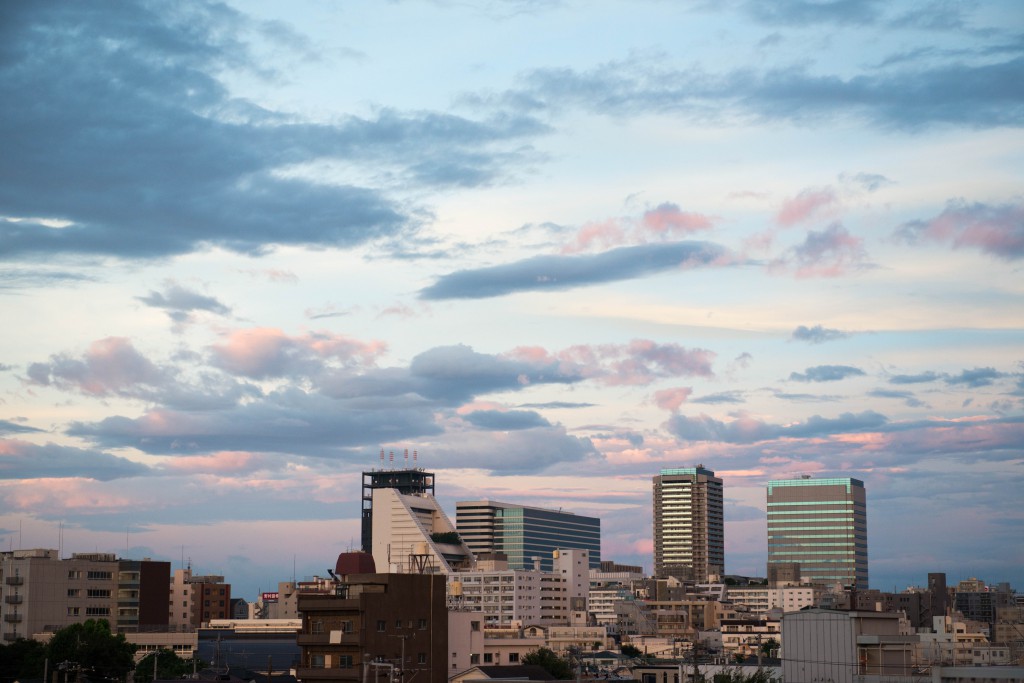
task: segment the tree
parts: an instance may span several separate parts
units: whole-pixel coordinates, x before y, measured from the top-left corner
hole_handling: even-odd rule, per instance
[[[522,663],[540,666],[558,679],[563,680],[568,680],[573,678],[572,668],[567,661],[548,648],[542,647],[537,650],[530,652],[522,658]]]
[[[133,667],[133,657],[136,646],[127,642],[123,634],[113,634],[106,619],[95,620],[89,619],[83,623],[73,624],[56,631],[46,647],[46,654],[54,668],[64,665],[68,671],[81,670],[88,678],[122,681]]]
[[[149,683],[153,680],[154,658],[157,662],[157,679],[177,679],[184,678],[193,672],[193,659],[182,659],[169,649],[161,649],[144,657],[136,664],[134,678],[135,683]],[[202,662],[197,661],[195,668],[199,669],[205,667]]]
[[[0,645],[0,680],[40,679],[44,676],[45,647],[41,642],[23,638],[19,638],[7,645]]]
[[[776,656],[781,645],[773,638],[769,638],[768,640],[762,643],[760,649],[763,654],[770,657]]]
[[[638,647],[631,645],[627,644],[621,646],[621,653],[625,656],[635,658],[639,658],[643,657],[643,653]]]
[[[713,675],[712,679],[712,683],[780,683],[779,679],[775,678],[766,669],[761,669],[748,673],[742,671],[736,668],[731,669],[726,669]]]

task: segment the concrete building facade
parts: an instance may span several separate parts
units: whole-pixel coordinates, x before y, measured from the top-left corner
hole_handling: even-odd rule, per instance
[[[222,575],[193,575],[192,568],[177,569],[169,583],[170,593],[167,605],[168,623],[172,629],[187,631],[197,628],[215,619],[229,619],[231,615],[231,585],[225,582]]]
[[[472,552],[460,539],[456,529],[433,496],[429,494],[404,494],[393,488],[378,488],[373,490],[372,543],[372,556],[377,571],[387,573],[448,573],[472,567],[475,561]]]
[[[106,619],[114,632],[126,633],[167,626],[169,563],[146,560],[125,560],[108,553],[74,553],[71,558],[61,559],[56,549],[25,549],[0,553],[0,607],[3,641],[10,642],[19,638],[27,638],[91,619]]]
[[[663,469],[653,480],[653,512],[654,572],[656,576],[675,576],[682,579],[704,582],[724,571],[724,541],[723,486],[722,480],[714,476],[714,472],[700,465],[694,468]]]
[[[559,549],[579,549],[588,551],[591,567],[596,568],[601,565],[601,540],[600,519],[567,512],[485,500],[456,502],[456,528],[462,539],[474,554],[501,553],[506,555],[510,569],[530,569],[534,566],[533,557],[541,557],[541,569],[551,572],[553,552]]]
[[[805,478],[773,481],[767,485],[768,565],[799,563],[801,576],[816,583],[837,584],[863,589],[868,589],[868,543],[865,487],[862,481],[851,478],[817,479]]]

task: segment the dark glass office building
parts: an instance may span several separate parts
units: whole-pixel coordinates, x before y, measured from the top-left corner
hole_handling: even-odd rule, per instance
[[[772,481],[767,485],[768,564],[799,562],[801,576],[822,584],[838,584],[868,589],[868,553],[865,487],[861,480],[850,478],[815,479],[806,477],[799,479]]]
[[[507,556],[509,569],[533,569],[535,557],[539,557],[542,571],[553,571],[552,552],[558,549],[582,549],[588,551],[590,568],[598,568],[600,563],[600,519],[558,510],[552,510],[483,500],[457,502],[455,527],[463,540],[477,557],[483,553],[503,553]]]

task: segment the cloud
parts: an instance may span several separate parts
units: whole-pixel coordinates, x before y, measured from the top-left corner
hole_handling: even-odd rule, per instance
[[[738,120],[784,121],[812,126],[841,117],[856,117],[879,128],[913,130],[943,124],[980,128],[1022,125],[1024,104],[1016,86],[1024,70],[1024,61],[1018,48],[1010,51],[1008,56],[994,55],[989,58],[917,62],[896,68],[845,71],[841,74],[806,65],[751,67],[711,73],[699,67],[674,68],[660,55],[653,57],[634,56],[628,59],[603,63],[587,71],[564,68],[537,69],[525,75],[523,88],[506,92],[499,102],[529,112],[578,108],[609,117],[661,114],[696,123]]]
[[[509,411],[484,410],[471,412],[462,416],[464,420],[476,427],[492,431],[507,431],[552,426],[549,422],[538,413],[531,411],[515,410]]]
[[[836,418],[813,416],[804,421],[788,425],[775,425],[747,416],[740,416],[728,422],[719,421],[706,415],[692,417],[673,415],[665,425],[668,431],[679,439],[689,442],[712,441],[740,444],[746,444],[783,438],[815,438],[829,435],[877,429],[888,423],[887,417],[873,411],[865,411],[859,414],[845,413]]]
[[[387,351],[387,345],[379,340],[366,342],[330,332],[315,332],[293,337],[276,328],[250,328],[231,332],[223,342],[213,344],[210,348],[212,364],[232,374],[254,379],[289,376],[309,376],[317,374],[330,362],[345,367],[360,367],[373,365],[379,357]]]
[[[771,262],[769,266],[769,272],[786,272],[791,270],[797,278],[818,277],[838,277],[852,271],[871,267],[867,262],[862,239],[852,236],[840,223],[834,223],[822,231],[808,231],[805,241]]]
[[[0,135],[7,143],[0,161],[0,216],[41,216],[47,220],[0,221],[0,257],[87,254],[150,259],[215,247],[256,255],[277,244],[343,248],[414,231],[417,220],[384,190],[324,180],[320,168],[336,161],[352,168],[394,167],[396,186],[442,188],[488,184],[531,153],[520,138],[542,132],[544,127],[530,118],[507,113],[484,122],[431,112],[404,113],[382,108],[371,118],[339,115],[330,123],[307,122],[292,113],[271,111],[235,97],[216,78],[228,69],[267,81],[277,75],[260,69],[245,40],[248,31],[260,32],[261,26],[226,5],[189,4],[159,5],[125,2],[116,7],[20,4],[6,8],[3,20],[4,68],[0,73]],[[26,93],[37,106],[24,107]]]
[[[62,390],[73,389],[92,396],[130,395],[132,389],[139,385],[156,387],[166,380],[165,372],[159,368],[137,351],[128,339],[117,337],[109,337],[92,343],[81,360],[63,354],[51,356],[49,363],[32,363],[28,369],[29,380],[34,384],[46,386],[52,385]]]
[[[680,237],[699,231],[711,229],[714,221],[709,217],[699,213],[682,211],[678,205],[666,202],[644,213],[641,222],[641,228],[647,233],[661,237]]]
[[[867,395],[876,398],[889,398],[903,400],[907,406],[912,408],[927,407],[927,404],[917,398],[912,392],[880,389],[869,391]]]
[[[689,400],[692,403],[711,405],[728,404],[739,404],[745,402],[744,392],[737,390],[728,391],[705,395]]]
[[[165,284],[165,292],[152,291],[146,296],[136,298],[142,302],[153,307],[163,309],[174,322],[180,324],[191,322],[196,311],[204,311],[223,316],[231,314],[231,309],[216,299],[191,290],[172,281]]]
[[[773,25],[800,26],[826,24],[843,26],[848,25],[870,25],[879,21],[883,15],[881,10],[885,5],[874,0],[782,0],[767,4],[753,0],[749,0],[743,4],[744,10],[754,19],[762,23]]]
[[[985,368],[975,368],[971,370],[963,370],[958,376],[949,376],[945,377],[946,383],[952,385],[962,385],[972,388],[978,388],[991,385],[998,379],[1007,375],[990,367]]]
[[[15,440],[0,439],[0,479],[32,479],[77,477],[103,481],[147,475],[151,471],[147,466],[116,456],[101,452],[48,444],[43,446]]]
[[[809,328],[803,325],[798,326],[791,335],[791,339],[797,341],[805,341],[812,344],[817,344],[840,339],[847,338],[850,334],[836,329],[825,328],[820,324]]]
[[[655,403],[659,408],[673,412],[678,412],[681,405],[687,401],[693,390],[688,387],[678,387],[655,392]]]
[[[841,182],[857,185],[868,192],[873,192],[881,188],[895,184],[892,180],[881,174],[863,173],[850,174],[842,173],[839,177]]]
[[[459,271],[442,276],[432,285],[420,291],[420,297],[426,299],[462,299],[494,297],[524,291],[559,291],[577,287],[632,279],[674,270],[722,264],[729,256],[724,248],[708,242],[672,242],[623,247],[592,255],[554,256],[539,256],[503,265]]]
[[[0,436],[9,434],[32,433],[41,433],[43,430],[31,427],[6,420],[0,420]]]
[[[937,381],[943,378],[944,374],[928,371],[914,375],[894,375],[890,377],[888,381],[892,384],[910,384],[927,383]]]
[[[786,227],[815,218],[835,207],[838,202],[838,198],[833,188],[812,188],[803,191],[795,197],[786,201],[777,214],[775,219],[778,224]]]
[[[943,212],[933,218],[906,222],[896,230],[896,237],[912,243],[924,240],[943,243],[951,243],[954,249],[972,248],[1005,261],[1012,261],[1024,257],[1024,202],[1019,201],[1000,205],[977,203],[970,204],[961,200],[949,202]]]
[[[855,376],[863,376],[867,373],[857,367],[838,365],[821,365],[823,366],[810,367],[806,369],[804,373],[791,372],[789,381],[810,382],[819,382],[836,381]]]

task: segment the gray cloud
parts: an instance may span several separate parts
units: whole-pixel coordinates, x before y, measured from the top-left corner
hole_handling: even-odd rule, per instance
[[[729,404],[740,404],[746,402],[743,391],[734,390],[705,395],[695,398],[688,398],[686,402],[691,403],[712,405]]]
[[[272,112],[233,98],[213,75],[224,69],[242,70],[265,78],[241,37],[252,26],[244,16],[222,5],[185,4],[147,5],[124,2],[117,6],[20,3],[4,7],[0,80],[0,134],[6,142],[0,162],[0,215],[37,216],[68,222],[60,229],[28,220],[0,223],[0,257],[65,253],[157,258],[213,245],[253,255],[282,244],[344,247],[413,230],[415,221],[381,190],[355,186],[329,185],[278,173],[278,169],[339,158],[349,165],[388,163],[396,168],[403,185],[440,187],[473,185],[491,181],[524,153],[519,142],[503,150],[505,142],[544,130],[526,117],[504,116],[485,122],[429,112],[406,114],[384,109],[371,118],[341,117],[332,124],[311,124],[286,113]]]
[[[44,431],[36,428],[6,420],[0,420],[0,435],[27,433],[38,433]]]
[[[171,282],[166,285],[164,292],[151,291],[147,296],[136,298],[142,302],[153,307],[163,309],[174,322],[181,323],[188,322],[195,311],[205,311],[220,315],[227,315],[231,314],[231,309],[213,297],[207,296],[191,290],[176,283]]]
[[[791,335],[791,339],[798,341],[805,341],[809,343],[816,344],[847,338],[850,334],[836,329],[825,328],[820,324],[809,328],[803,325],[797,327]]]
[[[866,411],[858,414],[844,413],[836,418],[813,416],[803,422],[789,425],[774,425],[754,418],[744,417],[727,422],[720,421],[705,415],[690,417],[679,415],[672,416],[666,424],[667,430],[678,438],[685,441],[715,441],[739,444],[747,444],[781,438],[798,438],[819,437],[834,434],[876,429],[888,423],[887,417],[873,411]]]
[[[420,297],[427,299],[487,298],[523,291],[554,291],[589,285],[625,280],[677,269],[710,265],[727,257],[726,249],[712,243],[686,241],[623,247],[592,255],[561,256],[557,255],[537,256],[509,264],[455,272],[441,277],[432,285],[420,291]]]
[[[730,116],[811,124],[837,116],[855,115],[882,128],[914,129],[942,123],[978,127],[1019,126],[1024,122],[1024,99],[1016,85],[1024,75],[1024,60],[1019,46],[1007,57],[991,56],[985,60],[913,62],[898,68],[874,69],[851,75],[815,74],[805,65],[766,69],[740,69],[725,73],[709,73],[698,67],[678,69],[663,65],[665,60],[635,58],[601,65],[587,72],[568,69],[540,69],[526,74],[524,88],[504,93],[501,103],[528,111],[557,110],[573,106],[608,116],[629,116],[641,113],[673,114],[692,121],[719,121]]]
[[[28,479],[78,477],[106,481],[128,477],[143,476],[150,473],[150,468],[127,459],[100,452],[49,444],[42,446],[15,440],[0,441],[2,456],[0,460],[0,479]]]
[[[876,398],[887,398],[903,400],[908,407],[926,407],[926,404],[915,396],[912,392],[906,391],[889,390],[881,389],[870,390],[867,395]]]
[[[895,375],[890,377],[888,381],[893,384],[913,384],[933,382],[943,378],[943,374],[928,371],[914,375]]]
[[[462,416],[464,420],[479,428],[495,431],[507,431],[551,426],[550,422],[534,411],[505,411],[487,410],[485,411],[474,411]]]
[[[1007,375],[990,367],[985,368],[976,368],[969,370],[963,370],[959,375],[953,376],[947,376],[945,379],[946,383],[952,385],[962,385],[972,388],[978,388],[992,385],[998,379]]]
[[[791,372],[789,379],[791,381],[808,382],[817,382],[836,381],[855,376],[863,376],[867,373],[856,367],[840,365],[823,365],[807,368],[803,373]]]

